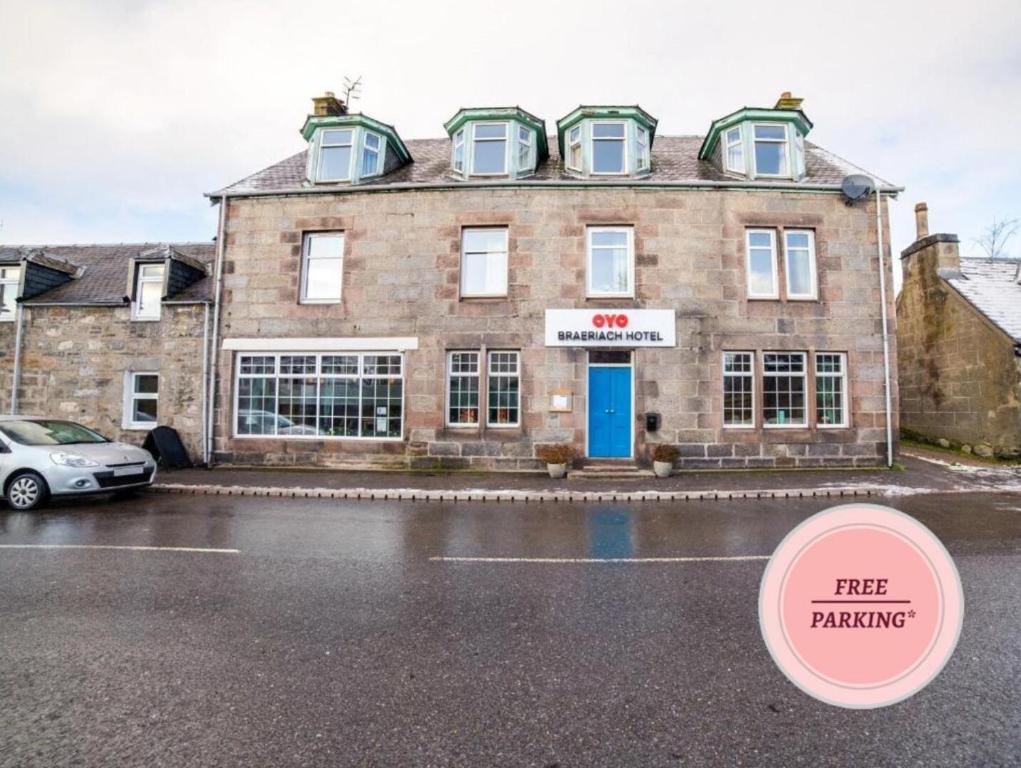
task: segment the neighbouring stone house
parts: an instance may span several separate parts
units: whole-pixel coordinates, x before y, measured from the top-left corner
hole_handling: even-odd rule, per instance
[[[445,125],[446,137],[404,142],[394,127],[347,108],[330,94],[316,100],[302,130],[306,149],[209,196],[221,205],[222,283],[216,339],[215,462],[241,464],[516,469],[536,467],[537,445],[570,442],[582,457],[644,462],[656,443],[677,444],[683,468],[873,465],[887,459],[887,413],[884,386],[896,404],[896,374],[884,383],[882,312],[893,304],[887,251],[887,297],[881,296],[878,243],[890,243],[886,216],[877,230],[877,194],[852,203],[842,193],[842,180],[863,171],[805,139],[813,124],[788,93],[773,108],[744,108],[712,122],[706,136],[663,136],[654,117],[636,106],[581,106],[562,118],[548,135],[545,121],[518,107],[461,109]],[[882,205],[900,189],[881,181]]]
[[[904,435],[958,447],[968,445],[981,455],[1021,456],[1021,262],[1006,259],[960,258],[957,235],[928,233],[928,210],[923,202],[916,207],[917,241],[902,252],[903,287],[897,301],[901,425]]]
[[[139,444],[156,423],[177,428],[194,460],[202,460],[204,424],[204,360],[208,359],[209,304],[212,296],[208,267],[214,255],[213,243],[60,246],[0,246],[0,407],[4,412],[67,418],[84,423],[111,438]]]

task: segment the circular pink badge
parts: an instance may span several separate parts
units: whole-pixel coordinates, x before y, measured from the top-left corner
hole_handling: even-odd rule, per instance
[[[767,565],[760,588],[759,617],[764,640],[775,662],[790,680],[808,694],[826,703],[851,708],[873,708],[893,704],[916,693],[938,675],[956,647],[962,624],[964,601],[959,575],[949,553],[930,530],[908,515],[887,507],[868,504],[848,504],[820,512],[799,525],[781,542]]]

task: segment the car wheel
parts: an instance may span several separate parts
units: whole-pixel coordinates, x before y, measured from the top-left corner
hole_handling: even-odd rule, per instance
[[[49,495],[49,491],[45,481],[41,476],[34,472],[24,471],[17,474],[9,481],[6,492],[6,500],[11,508],[21,511],[26,511],[38,508],[45,504]]]

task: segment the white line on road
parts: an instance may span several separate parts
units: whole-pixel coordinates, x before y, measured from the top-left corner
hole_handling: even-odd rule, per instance
[[[210,548],[140,546],[114,545],[75,545],[53,544],[0,544],[0,549],[33,549],[56,550],[115,550],[138,551],[175,552],[222,554],[240,554],[240,550],[236,549]]]
[[[439,562],[500,563],[578,564],[597,563],[681,563],[747,561],[768,560],[770,556],[766,555],[746,555],[742,556],[669,557],[611,558],[554,558],[532,557],[474,557],[440,556],[430,557],[430,561]]]

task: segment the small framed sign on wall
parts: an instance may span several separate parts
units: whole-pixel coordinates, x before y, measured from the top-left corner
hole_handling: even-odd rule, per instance
[[[571,412],[573,408],[573,399],[571,391],[567,389],[553,389],[550,394],[550,400],[549,411],[555,413],[564,413]]]

